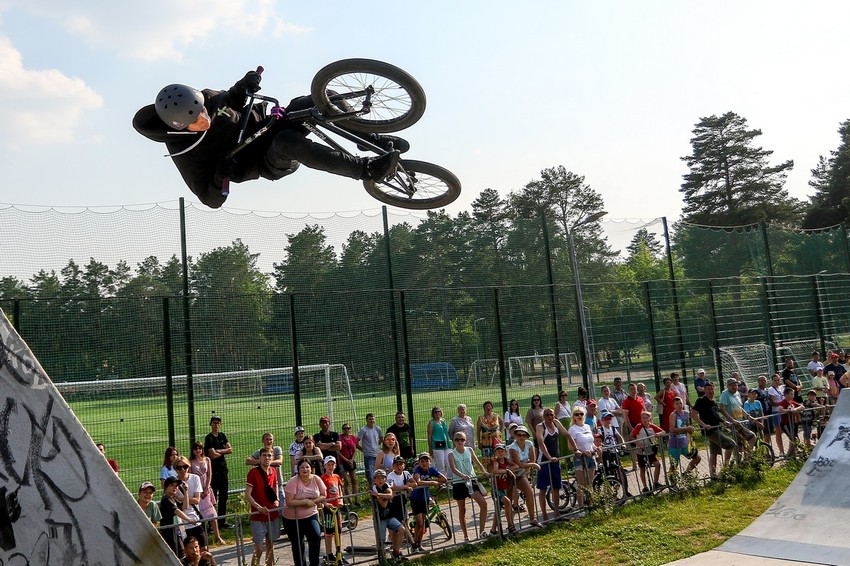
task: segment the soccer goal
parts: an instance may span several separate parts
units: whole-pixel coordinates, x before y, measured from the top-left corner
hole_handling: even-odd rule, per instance
[[[755,384],[759,375],[772,373],[772,368],[775,367],[771,349],[766,343],[750,343],[733,346],[726,346],[720,347],[720,358],[724,375],[728,378],[733,371],[737,371],[740,377],[748,384]]]
[[[487,383],[492,385],[498,376],[499,368],[499,360],[495,358],[477,359],[471,363],[466,384],[467,387],[481,385]]]
[[[556,354],[536,354],[525,356],[515,356],[508,358],[508,378],[510,387],[521,386],[526,382],[541,380],[543,385],[547,385],[547,377],[553,384],[556,380]],[[569,385],[582,384],[577,355],[572,352],[560,353],[561,372],[565,374]]]

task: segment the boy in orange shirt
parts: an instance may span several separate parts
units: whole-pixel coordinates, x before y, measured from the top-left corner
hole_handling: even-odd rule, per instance
[[[342,482],[340,476],[335,474],[336,460],[335,456],[328,456],[323,459],[324,473],[321,478],[325,485],[327,490],[327,498],[324,503],[324,506],[327,510],[323,513],[323,523],[325,534],[325,544],[328,564],[334,563],[333,544],[335,529],[341,529],[341,520],[339,514],[339,510],[343,503],[342,497],[343,493]],[[331,513],[332,508],[336,509],[338,513]],[[337,553],[341,553],[341,549],[337,548]],[[343,564],[347,562],[343,558]]]

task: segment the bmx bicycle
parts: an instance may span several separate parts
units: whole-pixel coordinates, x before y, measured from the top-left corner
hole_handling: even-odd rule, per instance
[[[237,147],[226,156],[230,160],[246,147],[268,133],[280,120],[300,125],[335,150],[352,155],[336,138],[342,138],[356,145],[358,150],[384,155],[393,149],[376,145],[377,140],[368,135],[395,132],[408,128],[419,120],[425,111],[426,101],[424,90],[411,75],[399,68],[384,62],[368,59],[345,59],[329,64],[318,71],[311,84],[312,107],[288,111],[275,98],[248,92]],[[461,184],[455,175],[445,168],[423,161],[400,159],[395,173],[382,180],[363,179],[364,188],[371,196],[384,203],[406,209],[431,209],[443,207],[457,199],[461,191]],[[263,124],[254,134],[244,138],[251,108],[261,113]],[[222,194],[229,194],[229,183],[225,182]],[[272,103],[268,116],[263,103]],[[256,71],[262,74],[262,66]]]
[[[435,523],[440,528],[448,540],[451,540],[453,535],[451,526],[445,513],[440,507],[437,501],[432,496],[429,501],[429,510],[425,518],[425,528],[429,530],[431,523]],[[409,531],[413,533],[416,523],[415,517],[410,516],[408,522]]]

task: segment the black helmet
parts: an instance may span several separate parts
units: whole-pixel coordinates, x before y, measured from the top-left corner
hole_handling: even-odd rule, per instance
[[[180,84],[172,84],[165,87],[158,93],[155,104],[155,109],[159,117],[169,126],[177,130],[182,130],[197,120],[203,108],[204,97],[201,92],[191,87]]]

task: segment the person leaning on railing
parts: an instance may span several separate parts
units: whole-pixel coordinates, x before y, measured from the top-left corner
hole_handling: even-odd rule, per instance
[[[717,458],[721,451],[725,451],[725,460],[728,461],[731,457],[731,452],[735,445],[734,441],[721,431],[720,427],[723,422],[717,404],[714,400],[715,386],[713,382],[707,382],[704,386],[704,395],[698,398],[693,405],[692,417],[702,429],[708,442],[709,460],[709,475],[712,480],[717,480],[716,470]]]

